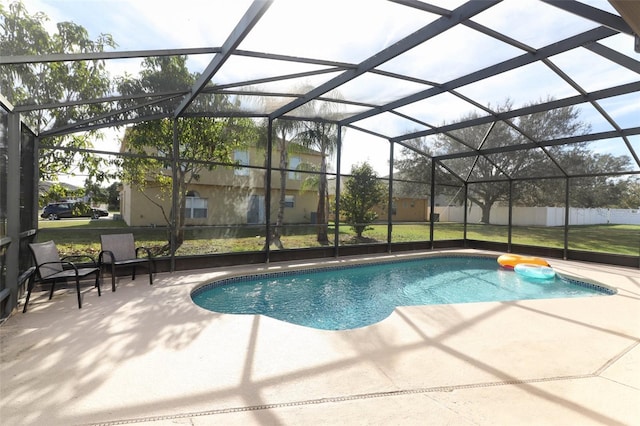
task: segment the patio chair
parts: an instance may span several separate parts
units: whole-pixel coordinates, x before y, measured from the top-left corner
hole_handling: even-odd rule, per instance
[[[56,282],[73,278],[75,279],[77,293],[78,307],[82,309],[82,302],[80,290],[80,279],[88,276],[92,274],[96,275],[94,286],[98,288],[98,295],[101,296],[100,281],[100,270],[93,257],[86,255],[79,255],[67,256],[60,258],[56,245],[53,241],[38,243],[30,243],[29,247],[34,259],[36,267],[36,273],[29,278],[27,294],[23,312],[26,312],[31,293],[37,280],[42,283],[51,283],[51,287],[49,296],[49,300],[52,298]],[[79,267],[69,260],[72,259],[78,260],[84,259],[93,266],[85,267]]]
[[[145,247],[135,247],[134,236],[130,233],[125,234],[111,234],[101,235],[101,251],[99,255],[99,265],[101,270],[105,267],[110,267],[112,283],[112,292],[116,291],[115,281],[116,271],[117,267],[132,267],[132,280],[135,280],[137,266],[142,266],[147,268],[149,276],[149,284],[153,285],[153,261],[149,250]],[[142,251],[145,257],[138,257]]]

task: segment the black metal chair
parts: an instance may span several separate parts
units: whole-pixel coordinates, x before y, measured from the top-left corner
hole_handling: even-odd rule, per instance
[[[132,280],[135,280],[137,266],[142,266],[147,268],[149,275],[149,284],[153,285],[153,261],[151,255],[150,250],[145,247],[135,247],[134,234],[128,233],[126,234],[111,234],[101,235],[101,250],[98,261],[101,271],[105,266],[110,268],[112,283],[112,291],[116,291],[115,281],[116,271],[117,267],[132,267]],[[139,257],[140,253],[144,253],[144,257]]]
[[[69,279],[75,279],[78,303],[78,307],[82,309],[82,304],[80,288],[80,279],[88,276],[92,274],[96,275],[94,286],[98,288],[98,295],[101,296],[100,281],[100,270],[93,257],[86,255],[81,255],[67,256],[60,258],[56,245],[53,241],[38,243],[30,243],[29,247],[34,259],[36,267],[36,273],[29,278],[26,301],[22,312],[26,312],[31,293],[37,280],[42,283],[51,283],[51,287],[49,296],[49,300],[52,298],[56,282]],[[87,267],[79,267],[69,260],[77,260],[84,259],[93,266]]]

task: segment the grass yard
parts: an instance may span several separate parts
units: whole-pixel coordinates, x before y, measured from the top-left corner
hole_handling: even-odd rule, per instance
[[[39,222],[39,241],[54,240],[63,254],[89,253],[97,256],[100,249],[99,236],[104,233],[133,232],[138,243],[156,249],[165,245],[169,237],[165,228],[129,228],[122,220],[106,220],[72,219],[67,220]],[[196,227],[187,229],[184,243],[178,251],[177,255],[191,255],[262,250],[264,246],[264,230],[260,227]],[[569,231],[569,249],[638,256],[640,252],[640,225],[590,225],[586,226],[570,226]],[[556,227],[512,227],[512,242],[516,244],[560,248],[564,246],[564,229]],[[286,227],[282,241],[286,249],[298,248],[319,247],[313,226]],[[507,243],[508,230],[507,226],[475,224],[467,226],[467,239]],[[429,224],[394,224],[392,238],[393,242],[429,241]],[[434,240],[463,239],[463,224],[438,222],[434,228]],[[366,242],[387,242],[387,225],[375,225],[363,234]],[[340,228],[340,244],[354,244],[354,234],[347,225]],[[332,241],[334,229],[330,224],[329,236]]]

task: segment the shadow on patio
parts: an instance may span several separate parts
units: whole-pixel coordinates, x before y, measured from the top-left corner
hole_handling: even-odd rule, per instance
[[[411,424],[413,420],[484,424],[509,422],[559,424],[563,423],[630,424],[640,413],[634,403],[640,394],[637,370],[640,304],[636,297],[628,297],[629,288],[635,291],[638,280],[634,270],[613,267],[619,294],[615,296],[495,303],[481,303],[398,308],[388,319],[365,328],[335,332],[304,328],[261,316],[222,315],[206,311],[192,304],[188,296],[194,285],[227,274],[229,270],[198,271],[182,274],[159,274],[153,287],[140,280],[121,279],[117,293],[105,291],[100,299],[94,290],[85,290],[83,310],[78,310],[72,293],[55,296],[51,302],[37,294],[28,314],[16,314],[2,326],[2,415],[7,424],[151,423],[186,418],[241,424],[358,423],[366,419],[375,425],[396,419]],[[581,272],[591,274],[589,267],[580,264]],[[558,267],[576,265],[559,262]]]

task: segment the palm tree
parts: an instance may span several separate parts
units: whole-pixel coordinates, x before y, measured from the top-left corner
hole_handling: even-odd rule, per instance
[[[284,246],[281,240],[283,223],[284,221],[286,186],[287,177],[288,155],[291,145],[292,140],[301,127],[300,122],[292,120],[285,120],[281,119],[275,121],[273,125],[274,136],[273,140],[279,153],[280,188],[279,199],[279,205],[277,217],[271,240],[279,249],[283,249]]]
[[[328,198],[327,165],[327,159],[332,157],[337,149],[337,128],[335,124],[319,121],[303,122],[304,129],[297,134],[297,139],[301,145],[314,150],[320,153],[321,157],[318,185],[317,230],[317,242],[324,245],[329,245],[328,234],[328,211],[329,205]]]

